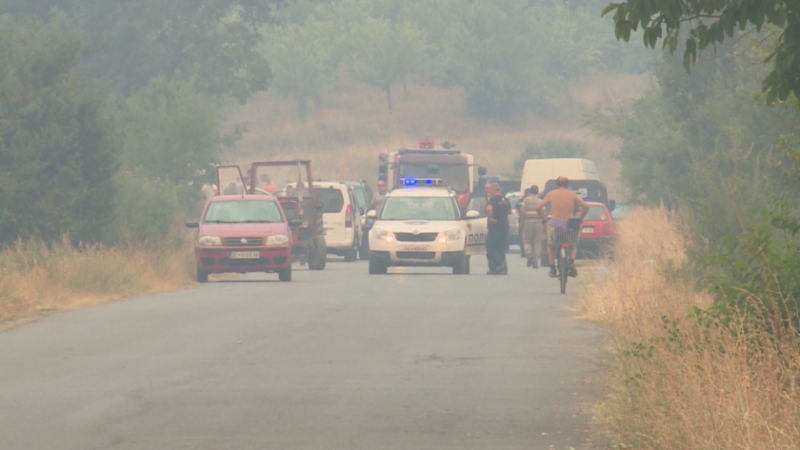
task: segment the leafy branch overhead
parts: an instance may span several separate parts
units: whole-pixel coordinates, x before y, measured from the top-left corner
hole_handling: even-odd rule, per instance
[[[687,71],[696,60],[698,52],[721,43],[727,38],[732,38],[737,29],[743,30],[750,24],[760,32],[765,25],[782,29],[776,46],[764,62],[772,64],[772,70],[763,82],[762,89],[769,103],[786,100],[790,93],[800,98],[800,4],[781,0],[631,0],[623,3],[611,3],[603,10],[602,16],[614,11],[615,32],[617,39],[629,41],[632,32],[642,29],[645,46],[654,48],[658,40],[662,39],[662,46],[674,52],[678,46],[681,26],[685,23],[690,27],[684,50],[684,65]]]

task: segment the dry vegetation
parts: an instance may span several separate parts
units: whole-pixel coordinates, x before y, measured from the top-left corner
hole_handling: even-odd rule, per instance
[[[791,336],[780,337],[748,331],[741,322],[726,329],[710,318],[700,322],[691,315],[694,307],[704,308],[709,302],[681,272],[686,266],[685,244],[679,221],[662,209],[633,211],[620,226],[621,240],[609,272],[582,287],[578,311],[584,318],[602,322],[609,327],[614,361],[607,379],[608,394],[598,409],[598,418],[614,436],[630,448],[675,450],[694,449],[800,449],[800,342]]]
[[[100,246],[74,246],[68,243],[57,244],[49,247],[35,242],[21,243],[0,253],[0,330],[50,311],[71,309],[153,292],[163,292],[192,284],[195,265],[193,250],[189,242],[173,252],[132,246],[117,248],[104,248]]]
[[[295,102],[290,99],[281,99],[271,94],[262,94],[243,108],[228,116],[228,124],[247,124],[248,131],[234,152],[224,156],[224,160],[244,165],[255,159],[308,157],[315,161],[315,176],[330,179],[365,179],[374,184],[377,173],[377,153],[382,150],[415,145],[421,136],[432,136],[440,142],[449,141],[474,154],[478,163],[487,167],[491,173],[506,174],[512,171],[512,160],[522,152],[527,144],[553,139],[572,139],[587,142],[590,158],[596,162],[602,178],[606,180],[610,195],[617,195],[618,163],[611,158],[619,146],[616,142],[604,141],[591,136],[590,130],[581,127],[582,116],[600,104],[626,101],[639,95],[649,84],[646,76],[584,79],[572,92],[573,104],[557,113],[517,118],[513,123],[485,123],[467,114],[465,95],[462,91],[409,85],[407,96],[401,87],[396,88],[394,113],[387,110],[385,97],[380,90],[363,87],[346,87],[325,97],[312,111],[311,117],[304,122],[297,119]]]

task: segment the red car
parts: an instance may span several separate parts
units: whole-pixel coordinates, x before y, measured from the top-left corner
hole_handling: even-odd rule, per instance
[[[195,250],[197,262],[197,282],[207,282],[210,273],[242,273],[255,272],[278,273],[280,281],[289,282],[292,278],[292,236],[291,227],[299,226],[298,220],[288,220],[279,202],[270,195],[230,195],[213,197],[206,205],[200,223],[186,223],[187,228],[197,228]]]
[[[583,221],[581,235],[578,247],[578,258],[596,258],[613,252],[613,244],[618,237],[613,217],[605,204],[597,202],[586,202],[589,206],[589,211]]]

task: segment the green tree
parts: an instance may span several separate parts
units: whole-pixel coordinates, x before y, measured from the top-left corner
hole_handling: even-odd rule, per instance
[[[140,172],[146,177],[185,186],[198,179],[198,171],[206,169],[216,162],[220,141],[217,134],[218,125],[212,109],[204,96],[195,92],[192,82],[184,81],[177,77],[171,80],[162,76],[152,79],[148,86],[127,100],[124,116],[124,137],[123,166],[127,171]]]
[[[620,3],[610,3],[603,11],[603,15],[614,12],[615,31],[617,39],[629,41],[631,33],[641,28],[644,44],[654,48],[660,38],[663,46],[674,52],[678,47],[679,39],[685,38],[683,65],[688,69],[696,60],[698,51],[714,46],[733,36],[737,29],[742,31],[751,24],[759,31],[766,25],[781,30],[772,52],[763,62],[772,64],[772,70],[763,80],[762,89],[767,95],[766,100],[770,103],[777,99],[785,101],[790,93],[800,98],[800,17],[800,3],[781,0],[697,0],[686,2],[682,0],[631,0]],[[684,23],[689,26],[688,36],[681,34],[681,27]]]
[[[23,28],[10,25],[0,17],[0,244],[6,244],[18,238],[40,238],[48,242],[60,240],[65,234],[76,240],[95,241],[100,239],[104,221],[108,220],[113,213],[114,187],[112,178],[118,169],[119,145],[114,116],[107,104],[104,92],[94,83],[76,77],[71,73],[78,62],[80,40],[62,30],[32,22]]]
[[[392,86],[399,83],[404,83],[408,76],[419,73],[427,58],[429,46],[423,32],[411,24],[393,24],[385,19],[368,18],[360,24],[349,37],[354,40],[354,51],[349,62],[350,69],[356,79],[366,84],[380,88],[385,91],[389,111],[393,110],[391,90]]]
[[[89,56],[78,67],[84,73],[105,80],[124,95],[129,95],[147,85],[150,79],[162,74],[169,77],[178,72],[195,79],[197,88],[213,96],[229,95],[243,101],[256,92],[266,89],[270,74],[266,60],[258,50],[261,39],[260,28],[274,20],[274,8],[284,0],[198,0],[188,5],[184,2],[155,0],[0,0],[0,9],[16,16],[27,13],[49,14],[52,7],[61,10],[64,14],[55,16],[68,23],[80,33]]]
[[[267,53],[273,67],[275,76],[272,81],[272,88],[275,92],[284,96],[293,97],[297,103],[298,114],[304,121],[309,115],[309,99],[318,99],[331,90],[336,80],[335,66],[331,60],[332,49],[335,44],[326,33],[328,27],[311,17],[303,26],[289,25],[273,30],[267,49]]]

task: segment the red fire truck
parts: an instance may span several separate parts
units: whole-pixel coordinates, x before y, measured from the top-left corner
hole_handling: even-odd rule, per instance
[[[441,179],[443,185],[449,186],[455,191],[462,210],[466,208],[469,202],[475,179],[474,169],[475,165],[473,155],[462,152],[449,143],[445,143],[439,146],[432,140],[424,139],[419,142],[419,148],[404,148],[391,152],[382,152],[379,156],[379,179],[384,181],[389,191],[401,185],[403,179]],[[485,172],[485,168],[479,168],[479,172]]]

